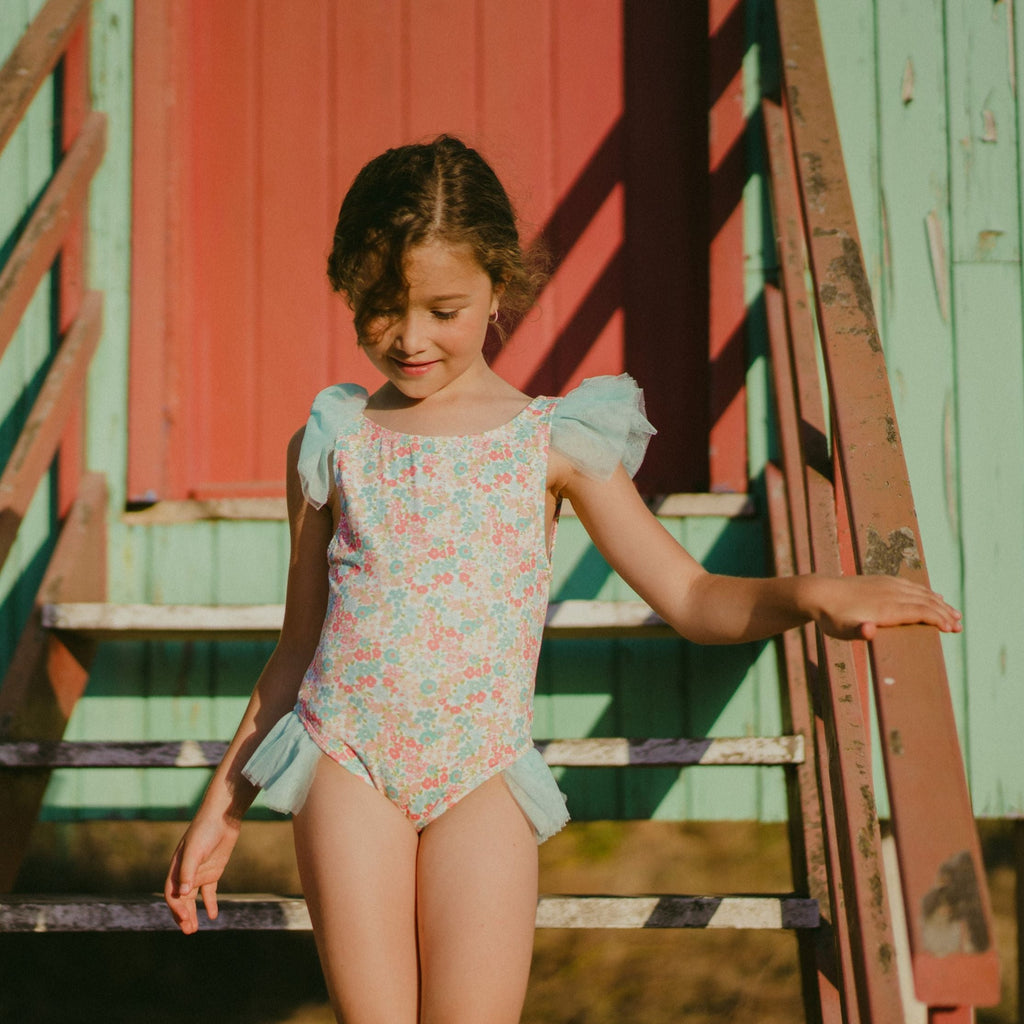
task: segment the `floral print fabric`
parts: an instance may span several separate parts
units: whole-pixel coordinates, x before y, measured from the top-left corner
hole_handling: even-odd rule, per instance
[[[302,684],[296,711],[316,744],[342,765],[367,779],[421,828],[486,779],[507,768],[532,749],[532,696],[550,578],[543,510],[546,487],[551,414],[557,399],[535,399],[507,425],[469,436],[416,436],[392,432],[363,416],[363,399],[354,394],[343,405],[351,413],[338,431],[331,456],[342,509],[338,529],[328,549],[329,603],[320,645]]]

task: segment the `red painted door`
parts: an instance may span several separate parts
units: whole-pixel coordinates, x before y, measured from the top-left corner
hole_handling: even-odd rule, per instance
[[[651,493],[708,487],[708,9],[706,3],[598,0],[267,0],[148,0],[136,6],[135,172],[129,493],[132,500],[282,494],[284,448],[319,388],[343,379],[374,386],[374,375],[355,346],[348,310],[328,286],[323,268],[340,197],[361,164],[387,147],[445,132],[459,134],[488,156],[518,204],[527,240],[542,235],[556,258],[555,271],[535,310],[496,359],[498,371],[531,393],[560,394],[586,376],[629,370],[647,391],[649,415],[660,429],[640,482]]]

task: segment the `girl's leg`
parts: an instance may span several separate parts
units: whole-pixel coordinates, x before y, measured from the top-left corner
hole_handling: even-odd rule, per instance
[[[421,1024],[518,1024],[525,995],[533,946],[537,892],[537,846],[534,831],[501,778],[496,776],[476,789],[424,829],[420,837],[417,896],[421,975]]]
[[[298,867],[313,926],[322,967],[336,1015],[347,1024],[416,1024],[418,1017],[418,977],[415,898],[417,833],[403,814],[380,793],[324,755],[304,806],[293,822]]]

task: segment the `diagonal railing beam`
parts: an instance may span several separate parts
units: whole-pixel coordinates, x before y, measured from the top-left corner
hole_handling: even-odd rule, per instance
[[[814,0],[776,0],[785,91],[803,203],[803,213],[839,463],[842,472],[855,556],[861,573],[887,573],[927,583],[919,530],[843,161]],[[999,972],[984,874],[938,633],[922,626],[884,632],[870,645],[874,688],[907,919],[916,993],[929,1006],[987,1005],[999,1000]]]
[[[74,33],[84,25],[89,11],[90,0],[49,0],[35,17],[0,70],[0,153],[4,149],[29,107],[41,85],[52,72],[64,54]]]

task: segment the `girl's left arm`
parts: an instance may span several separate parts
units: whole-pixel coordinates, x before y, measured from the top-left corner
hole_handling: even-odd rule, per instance
[[[566,474],[559,493],[568,498],[592,540],[613,568],[669,625],[686,638],[705,644],[734,643],[762,639],[813,620],[825,633],[847,639],[872,639],[880,627],[917,623],[932,625],[945,632],[960,631],[960,615],[938,595],[920,585],[891,576],[828,577],[815,575],[759,579],[710,574],[669,534],[648,509],[621,465],[608,481],[597,481],[571,469]]]

